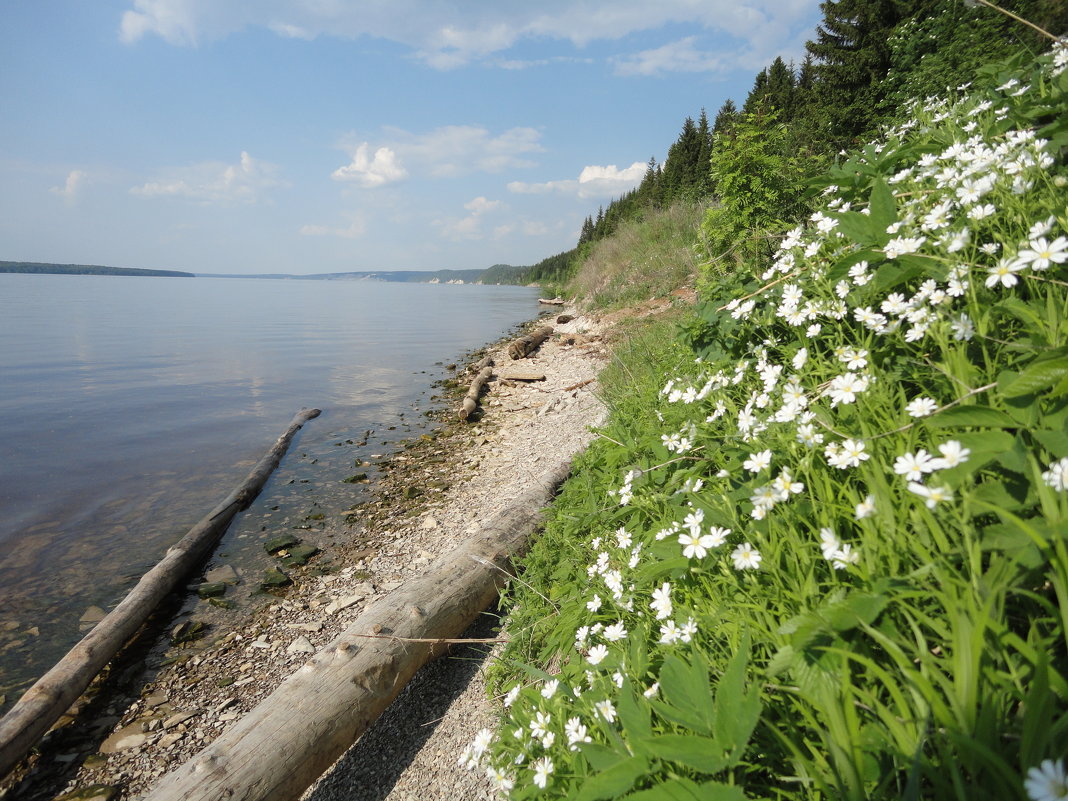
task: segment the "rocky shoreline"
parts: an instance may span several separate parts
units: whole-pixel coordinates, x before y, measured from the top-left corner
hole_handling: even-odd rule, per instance
[[[111,690],[85,699],[76,724],[50,733],[20,784],[7,787],[0,795],[15,798],[139,798],[169,772],[209,744],[357,617],[369,602],[391,592],[469,535],[522,488],[524,476],[536,473],[542,460],[566,458],[583,447],[603,412],[594,381],[607,356],[602,323],[582,314],[554,327],[553,336],[528,358],[515,363],[506,355],[507,341],[488,349],[498,366],[471,422],[449,422],[376,465],[380,472],[372,500],[336,519],[324,521],[335,544],[333,566],[290,562],[292,584],[278,590],[278,599],[235,625],[231,616],[207,621],[206,636],[198,637],[197,617],[171,632],[174,644],[157,672],[144,674],[145,654],[134,647],[113,666],[110,684],[133,685],[133,698]],[[480,728],[492,724],[494,712],[480,677],[489,646],[465,645],[425,667],[379,721],[305,797],[311,799],[418,799],[493,798],[488,781],[456,765],[458,755]],[[489,614],[473,625],[469,637],[491,638],[497,620]],[[458,399],[473,376],[458,373],[452,389]],[[239,580],[239,576],[214,574],[211,584]]]

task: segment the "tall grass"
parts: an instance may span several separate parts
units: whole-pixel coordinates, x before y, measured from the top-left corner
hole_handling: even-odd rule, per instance
[[[623,223],[612,236],[595,242],[566,290],[594,308],[613,308],[664,296],[680,287],[693,286],[699,273],[700,257],[697,244],[704,209],[695,204],[679,202],[664,210],[649,209],[640,217]]]

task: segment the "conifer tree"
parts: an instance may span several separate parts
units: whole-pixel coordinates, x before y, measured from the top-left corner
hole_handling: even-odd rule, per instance
[[[712,189],[712,183],[710,163],[712,151],[713,135],[706,111],[702,108],[697,127],[700,148],[695,168],[697,172],[695,183],[696,195],[698,199],[710,196]]]
[[[687,117],[684,123],[682,132],[676,142],[669,148],[663,171],[663,184],[662,203],[667,204],[676,199],[695,196],[697,192],[697,180],[702,149],[702,145],[697,126],[691,117]]]
[[[903,0],[825,0],[820,4],[825,18],[818,26],[816,40],[807,42],[806,47],[816,64],[815,113],[822,118],[821,125],[826,131],[828,149],[836,149],[850,143],[854,138],[870,129],[881,108],[885,93],[882,86],[891,62],[888,40],[896,24],[903,18],[905,7]]]
[[[728,98],[719,109],[713,124],[713,136],[718,135],[722,135],[729,136],[734,125],[739,117],[739,113],[732,99]]]

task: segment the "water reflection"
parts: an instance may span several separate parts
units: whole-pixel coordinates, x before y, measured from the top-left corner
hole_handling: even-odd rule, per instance
[[[111,607],[169,546],[237,484],[301,406],[322,407],[324,416],[309,424],[247,522],[256,529],[272,519],[274,505],[294,516],[314,504],[339,512],[350,504],[354,486],[339,484],[362,452],[337,445],[369,428],[384,430],[427,391],[435,361],[453,361],[537,312],[536,293],[516,288],[279,281],[0,275],[0,549],[0,690],[46,667],[78,638],[78,617],[87,606]]]

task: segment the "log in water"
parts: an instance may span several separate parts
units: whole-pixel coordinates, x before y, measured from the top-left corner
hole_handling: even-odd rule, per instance
[[[137,632],[166,595],[208,555],[235,515],[251,503],[279,463],[294,436],[304,424],[322,413],[317,409],[304,409],[295,416],[285,431],[240,485],[172,547],[161,561],[145,575],[124,599],[54,667],[31,687],[0,722],[0,776],[6,775],[39,739],[85,690],[100,671]]]

